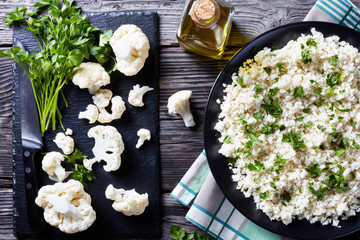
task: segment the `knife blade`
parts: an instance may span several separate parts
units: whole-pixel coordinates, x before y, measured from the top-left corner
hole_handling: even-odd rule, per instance
[[[22,69],[19,72],[20,113],[22,154],[24,169],[25,189],[29,227],[36,233],[41,232],[44,228],[44,222],[41,211],[41,208],[35,204],[35,200],[38,191],[36,169],[34,159],[35,154],[43,148],[43,146],[40,128],[39,117],[33,90],[30,80]],[[19,46],[22,50],[26,50],[22,43],[18,39],[14,38],[14,45]]]

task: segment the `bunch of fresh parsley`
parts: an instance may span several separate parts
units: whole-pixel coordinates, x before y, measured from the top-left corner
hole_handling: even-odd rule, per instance
[[[172,225],[170,231],[170,238],[173,240],[208,240],[210,239],[201,235],[197,232],[196,231],[193,233],[186,233],[185,229],[180,227],[181,226]]]
[[[31,53],[17,46],[5,51],[0,51],[0,57],[5,57],[17,62],[24,71],[31,81],[38,110],[42,136],[48,128],[51,121],[52,129],[55,130],[57,119],[63,127],[61,120],[62,116],[58,106],[58,99],[62,97],[67,107],[68,104],[62,91],[63,87],[67,84],[74,73],[74,68],[78,66],[83,60],[95,56],[98,62],[102,64],[108,61],[111,50],[108,41],[112,34],[112,31],[107,31],[100,35],[99,29],[91,24],[86,16],[81,15],[80,8],[73,4],[74,0],[63,0],[61,5],[58,0],[38,0],[34,6],[35,10],[31,12],[26,8],[18,8],[6,15],[3,21],[7,25],[17,24],[31,32],[38,43],[40,50],[31,49]],[[46,10],[46,14],[40,13]]]

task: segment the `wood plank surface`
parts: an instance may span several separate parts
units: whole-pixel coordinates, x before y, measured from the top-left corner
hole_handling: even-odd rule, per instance
[[[163,224],[162,239],[169,239],[169,229],[172,224],[180,225],[190,232],[201,231],[193,225],[185,220],[186,208],[173,199],[169,194],[203,148],[202,133],[204,111],[208,94],[216,77],[228,60],[239,48],[258,35],[274,27],[289,23],[302,21],[315,2],[315,0],[254,0],[230,1],[235,7],[235,15],[229,43],[225,56],[220,60],[213,60],[186,52],[179,48],[176,38],[176,32],[183,9],[185,0],[152,0],[148,1],[108,0],[77,0],[76,3],[86,12],[118,11],[129,10],[154,10],[158,12],[160,19],[160,119],[160,142],[162,218]],[[12,82],[11,62],[0,57],[0,239],[15,239],[12,233],[12,167],[11,146],[12,142],[11,129],[12,105]],[[166,106],[168,97],[175,92],[184,89],[194,90],[191,100],[191,107],[197,126],[192,129],[186,128],[181,118],[168,115]],[[0,0],[0,51],[12,46],[12,29],[5,26],[2,22],[3,17],[17,6],[31,7],[37,0]],[[360,0],[352,0],[355,4],[360,5]]]

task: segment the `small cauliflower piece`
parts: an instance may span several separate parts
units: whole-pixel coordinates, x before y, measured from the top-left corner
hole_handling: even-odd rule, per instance
[[[69,233],[74,233],[86,230],[88,228],[92,225],[96,218],[96,214],[91,205],[91,196],[85,192],[82,184],[78,181],[72,179],[65,183],[60,182],[53,185],[44,186],[39,190],[38,195],[35,200],[36,204],[44,209],[44,215],[45,221],[51,225],[59,228],[62,232]]]
[[[144,65],[145,61],[149,54],[150,45],[148,39],[141,29],[135,25],[131,24],[126,24],[121,26],[115,31],[113,35],[110,39],[110,44],[116,57],[117,63],[117,67],[120,72],[127,76],[132,76],[136,74],[141,70]]]
[[[61,182],[68,177],[71,172],[72,171],[65,171],[65,169],[61,166],[61,162],[65,160],[65,158],[61,153],[57,152],[48,152],[44,157],[42,161],[42,169],[48,174],[50,179],[57,182]]]
[[[90,124],[95,123],[98,118],[99,114],[99,111],[97,107],[93,104],[89,104],[86,109],[86,111],[80,112],[78,116],[79,119],[88,119]]]
[[[73,130],[69,128],[67,128],[65,132],[65,136],[66,135],[68,136],[73,135]]]
[[[67,155],[71,154],[74,150],[74,139],[69,136],[67,136],[63,133],[57,133],[57,134],[54,140],[53,140],[56,144],[63,152],[63,153]]]
[[[138,141],[136,145],[136,148],[138,148],[142,146],[145,140],[148,140],[148,142],[151,138],[151,134],[149,130],[147,129],[142,128],[138,130],[137,135],[139,137]]]
[[[118,189],[114,188],[112,184],[110,184],[107,188],[105,194],[106,198],[111,200],[115,200],[112,206],[115,210],[121,212],[125,215],[128,216],[137,215],[141,215],[145,210],[149,203],[148,200],[148,195],[147,193],[143,194],[140,194],[135,191],[135,189],[130,190]]]
[[[126,108],[125,103],[122,99],[121,96],[114,96],[111,100],[111,112],[112,110],[111,116],[113,120],[118,119],[120,119],[123,113],[125,112]]]
[[[125,103],[120,96],[116,96],[112,97],[113,95],[112,91],[107,89],[101,89],[92,97],[95,105],[98,107],[99,113],[98,118],[97,120],[101,123],[108,123],[112,121],[113,120],[121,118],[122,115],[126,109]],[[112,113],[110,114],[106,109],[106,107],[110,104],[110,100],[112,105],[111,109]]]
[[[106,71],[99,63],[87,62],[83,62],[75,69],[76,71],[75,75],[74,75],[72,80],[74,84],[80,87],[81,89],[88,88],[90,94],[93,94],[99,90],[101,86],[104,86],[110,83],[110,77],[108,73]]]
[[[167,105],[169,114],[173,115],[176,114],[180,114],[182,117],[184,121],[186,127],[191,127],[195,126],[195,123],[190,108],[190,104],[189,99],[190,99],[192,95],[192,91],[188,90],[185,90],[177,92],[170,97],[169,97]]]
[[[95,139],[95,145],[92,150],[94,157],[93,159],[87,159],[83,160],[84,165],[88,170],[92,170],[92,166],[95,162],[99,162],[103,160],[107,163],[103,167],[106,172],[115,171],[120,168],[121,162],[121,155],[124,150],[124,145],[121,134],[117,130],[115,127],[109,126],[95,126],[88,131],[88,137]]]
[[[133,86],[133,90],[130,90],[128,98],[128,102],[132,105],[137,107],[141,107],[144,105],[143,100],[143,95],[147,92],[153,90],[153,88],[151,88],[148,86],[144,86],[140,88],[140,86],[139,84],[135,84],[137,85]]]

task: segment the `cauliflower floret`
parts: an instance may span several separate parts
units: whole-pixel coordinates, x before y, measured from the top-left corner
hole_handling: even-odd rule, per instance
[[[125,103],[120,96],[114,96],[111,100],[111,105],[112,103],[111,109],[112,113],[111,114],[112,119],[114,120],[116,119],[120,119],[123,113],[125,112],[126,108]]]
[[[67,136],[63,133],[57,133],[57,134],[54,140],[53,140],[56,144],[63,152],[63,153],[67,155],[71,154],[74,150],[74,139],[69,136]]]
[[[135,25],[131,24],[126,24],[121,26],[115,31],[113,35],[110,39],[110,44],[116,57],[117,63],[117,67],[120,72],[127,76],[132,76],[136,74],[141,70],[144,65],[145,61],[149,54],[150,45],[148,39],[141,29]]]
[[[136,145],[136,148],[138,148],[142,146],[145,140],[148,140],[148,142],[151,138],[151,134],[149,130],[147,129],[142,128],[138,130],[137,135],[139,137],[138,141]]]
[[[124,145],[121,134],[117,131],[115,127],[109,126],[95,126],[88,131],[88,137],[91,137],[95,139],[95,145],[92,150],[94,157],[93,159],[86,159],[83,161],[84,165],[88,170],[92,170],[92,166],[95,162],[99,162],[103,160],[107,163],[103,167],[106,172],[115,171],[120,168],[121,162],[121,155],[124,150]]]
[[[92,225],[96,218],[96,214],[91,205],[91,196],[85,192],[82,184],[78,181],[72,179],[65,183],[60,182],[53,185],[44,186],[39,190],[38,195],[35,200],[36,204],[44,209],[44,219],[51,225],[57,227],[62,231],[66,233],[74,233],[86,230],[88,228]]]
[[[90,94],[93,94],[99,90],[101,86],[104,86],[110,83],[110,76],[105,70],[99,63],[87,62],[86,63],[82,63],[76,68],[76,72],[72,80],[74,84],[79,86],[81,89],[88,88]]]
[[[105,89],[101,89],[92,97],[95,105],[98,107],[99,111],[98,119],[97,120],[101,123],[108,123],[112,121],[113,120],[121,118],[122,115],[126,109],[125,104],[125,103],[120,96],[115,96],[112,98],[113,94],[111,90]],[[112,108],[111,109],[112,113],[107,112],[106,108],[109,104],[111,99]]]
[[[44,157],[42,161],[42,169],[48,174],[50,179],[54,181],[61,182],[68,177],[71,172],[72,171],[65,171],[65,169],[61,166],[61,162],[65,160],[64,156],[61,153],[57,152],[48,152]]]
[[[99,111],[97,107],[93,104],[89,104],[86,109],[86,111],[80,112],[78,116],[79,119],[88,119],[90,124],[94,123],[98,119],[99,113]]]
[[[105,194],[106,198],[111,200],[115,200],[112,206],[115,210],[121,212],[125,215],[127,216],[138,215],[142,214],[145,210],[149,203],[148,200],[148,195],[147,193],[143,194],[140,194],[135,191],[135,189],[130,190],[118,189],[114,188],[112,184],[110,184],[107,188]]]
[[[169,114],[180,114],[182,117],[184,121],[186,127],[191,127],[195,126],[195,123],[190,108],[190,104],[189,99],[190,99],[192,95],[192,91],[188,90],[184,90],[174,93],[168,100],[168,106],[167,104]]]
[[[153,90],[153,88],[151,88],[148,86],[144,86],[140,88],[140,86],[139,84],[135,84],[137,85],[133,86],[133,90],[130,90],[128,98],[128,102],[132,105],[137,107],[141,107],[144,105],[143,100],[143,95],[147,92]]]
[[[65,135],[70,136],[68,135],[73,135],[73,130],[69,128],[67,128],[65,132]]]

